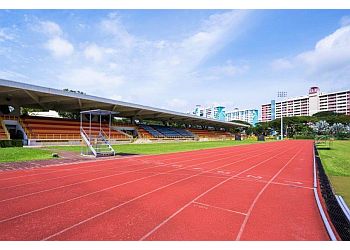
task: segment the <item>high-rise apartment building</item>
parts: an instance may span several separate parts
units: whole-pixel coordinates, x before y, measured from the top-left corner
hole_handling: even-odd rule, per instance
[[[332,111],[343,114],[350,115],[350,90],[348,90],[330,93],[321,93],[319,87],[311,87],[308,95],[294,98],[289,98],[285,100],[276,102],[273,100],[268,104],[263,104],[261,107],[261,116],[260,120],[264,122],[273,120],[281,117],[281,112],[283,113],[283,117],[300,116],[311,116],[317,112],[326,111]]]
[[[241,110],[235,109],[235,110],[230,112],[226,112],[226,121],[231,121],[235,120],[244,121],[254,125],[258,122],[258,110],[256,109],[251,109]]]
[[[207,118],[215,119],[220,120],[225,120],[225,107],[221,106],[203,107],[200,105],[196,105],[196,107],[193,113],[195,115]]]
[[[245,121],[253,125],[255,125],[258,121],[258,110],[256,109],[251,109],[241,110],[235,109],[234,111],[226,112],[224,107],[223,106],[203,107],[200,105],[196,105],[196,107],[192,114],[203,117],[221,120],[225,121],[229,121],[236,120]]]

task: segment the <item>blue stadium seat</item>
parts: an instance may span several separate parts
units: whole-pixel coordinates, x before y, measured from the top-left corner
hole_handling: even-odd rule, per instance
[[[190,132],[184,129],[178,128],[174,128],[165,126],[157,125],[143,125],[143,124],[139,126],[141,127],[151,134],[153,136],[157,138],[165,138],[163,137],[170,138],[194,138],[195,136]]]
[[[150,126],[146,125],[140,125],[140,127],[141,127],[151,134],[153,136],[157,138],[161,138],[165,136],[164,135]]]

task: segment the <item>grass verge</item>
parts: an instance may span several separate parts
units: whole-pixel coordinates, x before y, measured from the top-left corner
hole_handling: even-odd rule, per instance
[[[50,159],[52,158],[52,154],[49,150],[45,150],[36,148],[30,148],[14,147],[11,147],[7,148],[0,148],[0,162],[15,162],[22,161],[37,160]]]
[[[223,147],[256,143],[260,143],[254,140],[232,141],[226,140],[228,141],[218,141],[196,142],[186,142],[164,143],[137,144],[129,144],[113,145],[113,147],[117,153],[130,154],[161,154],[175,152],[181,152],[194,150]],[[69,151],[73,151],[80,152],[80,146],[54,146],[48,148],[52,149],[56,149]]]
[[[341,195],[350,207],[350,140],[340,140],[338,141],[334,141],[332,145],[330,150],[318,150],[321,160],[326,172],[329,177],[332,184],[337,194]]]
[[[126,154],[159,154],[175,152],[179,152],[202,149],[223,147],[247,144],[258,143],[257,141],[253,140],[246,140],[242,141],[219,141],[197,142],[189,142],[167,143],[138,144],[131,144],[113,145],[114,149],[119,153]],[[80,152],[80,146],[52,146],[45,149],[35,148],[18,147],[0,148],[0,162],[13,162],[35,160],[52,159],[52,153],[55,149],[67,151],[71,151]]]

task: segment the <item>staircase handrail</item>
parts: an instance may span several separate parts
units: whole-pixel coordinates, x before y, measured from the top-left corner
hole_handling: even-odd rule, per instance
[[[101,129],[100,132],[100,134],[99,134],[102,139],[111,151],[112,153],[113,151],[113,155],[115,155],[115,151],[111,145],[110,144],[109,140],[105,139],[108,138],[109,138],[103,129]]]
[[[87,135],[87,134],[83,128],[81,128],[81,136],[83,140],[87,145],[91,151],[94,155],[95,157],[97,156],[97,152],[96,151],[92,145],[90,141],[90,139]]]

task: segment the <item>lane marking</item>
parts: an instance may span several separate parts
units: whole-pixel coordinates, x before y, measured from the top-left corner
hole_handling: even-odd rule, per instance
[[[91,193],[85,194],[81,196],[75,197],[71,199],[67,200],[52,204],[42,208],[37,209],[24,213],[5,219],[1,220],[0,223],[11,220],[30,214],[52,207],[66,203],[84,197],[111,189],[115,188],[117,186],[121,184],[119,184],[114,186],[113,186],[100,190],[95,191]],[[235,163],[243,161],[250,158],[254,158],[263,154],[266,154],[266,151],[265,153],[259,154],[242,159],[235,162],[230,163],[223,166],[221,167],[226,167],[226,166],[235,164]],[[175,170],[171,170],[161,173],[163,174],[168,172],[171,173],[171,172],[179,170],[180,169],[173,169]],[[144,179],[160,175],[161,174],[154,174],[156,175],[152,175],[145,178]],[[187,178],[189,178],[202,174],[200,173],[196,175],[192,175]],[[188,167],[185,167],[182,169],[186,169]],[[273,152],[273,150],[270,151]],[[209,171],[212,169],[208,170]]]
[[[303,185],[302,184],[304,183],[297,181],[292,181],[284,180],[284,182],[295,184]]]
[[[215,206],[208,204],[195,201],[194,200],[193,204],[203,205],[204,206],[212,208],[221,210],[226,211],[232,213],[240,214],[242,215],[246,215],[246,213],[241,212],[233,210],[220,207]]]
[[[260,176],[248,175],[245,177],[249,178],[258,179],[262,179],[262,177]]]
[[[43,193],[72,186],[92,181],[119,175],[125,174],[126,173],[122,173],[120,174],[116,174],[103,176],[96,178],[89,179],[65,185],[62,185],[57,187],[30,193],[1,200],[0,199],[0,203],[29,196]],[[232,153],[231,156],[219,159],[208,161],[201,163],[199,163],[184,167],[185,168],[187,168],[195,166],[202,165],[222,160],[222,159],[233,158]],[[150,167],[137,170],[130,170],[131,174],[133,172],[135,172],[140,170],[156,168],[161,166],[156,166],[154,167]],[[241,155],[251,154],[251,152],[241,153],[238,152],[236,153]],[[130,165],[125,167],[138,166],[139,166],[139,164],[135,165]],[[121,168],[124,166],[117,166],[116,169],[120,167]],[[171,166],[171,163],[167,165]],[[182,168],[176,168],[178,169],[176,170],[180,169]],[[257,150],[255,151],[259,151],[261,150]],[[193,160],[193,156],[192,159],[190,160]]]
[[[211,191],[230,180],[231,180],[235,177],[248,171],[268,161],[277,157],[277,156],[289,151],[291,149],[289,149],[266,159],[257,164],[256,164],[249,168],[244,170],[233,176],[228,178],[221,182],[215,185],[209,189],[197,196],[192,200],[179,209],[174,213],[164,220],[159,224],[139,239],[142,240],[140,241],[144,240],[152,234],[182,211],[195,201],[197,200]],[[262,153],[265,154],[267,153]]]
[[[89,166],[85,166],[73,168],[57,169],[58,170],[52,169],[42,169],[45,170],[54,170],[48,172],[32,174],[28,175],[23,175],[6,178],[0,179],[0,181],[19,178],[34,176],[41,175],[45,175],[58,172],[68,171],[77,170],[95,167],[101,166],[104,162],[105,161],[112,161],[114,164],[113,160],[122,160],[120,159],[108,159],[106,160],[86,161],[83,162],[62,164],[63,165],[74,165],[83,163],[87,163],[83,165],[87,165]],[[179,159],[187,158],[191,158],[187,160],[176,161],[175,163],[185,162],[194,160],[192,156],[182,157],[179,156],[174,159],[181,158]],[[226,152],[222,154],[218,154],[212,153],[216,155],[225,155],[232,154],[232,152],[228,152],[224,151]],[[212,154],[204,154],[208,156],[206,157],[202,157],[201,159],[211,158]],[[130,159],[122,159],[130,161],[128,160],[140,161],[142,162],[143,160],[128,158]],[[149,157],[145,160],[153,160],[148,158],[152,157],[156,157],[159,155],[154,155],[156,156],[143,156],[145,157]],[[150,163],[153,163],[157,161],[157,160],[153,161],[150,161]],[[137,164],[133,164],[133,166],[135,166],[139,164],[138,162]],[[259,151],[258,147],[257,149],[253,151]],[[93,166],[92,163],[97,163]],[[234,154],[238,153],[237,150]],[[273,148],[269,146],[268,148]],[[247,150],[248,153],[250,151],[248,150]],[[243,151],[243,153],[246,152],[246,151]],[[226,158],[222,158],[220,159],[224,159]],[[198,155],[201,156],[202,154]],[[32,170],[27,171],[28,172]]]
[[[165,188],[194,177],[201,175],[203,173],[199,173],[186,178],[181,179],[153,190],[136,197],[125,202],[117,205],[97,214],[84,220],[70,226],[43,239],[41,240],[48,240],[63,233],[81,225],[96,218],[108,213],[120,207],[139,199],[155,192],[161,190]],[[232,163],[213,169],[207,170],[209,171],[225,167],[228,165],[232,165],[234,163]],[[262,155],[267,153],[265,152],[261,154],[259,154],[256,156]],[[247,159],[236,161],[239,162],[246,160]],[[272,150],[276,152],[276,149]],[[253,157],[249,157],[247,158],[251,158]],[[232,156],[235,157],[237,156]]]
[[[289,164],[289,163],[293,161],[296,157],[303,149],[302,147],[300,150],[298,150],[296,154],[277,172],[265,185],[260,191],[255,198],[252,203],[248,210],[247,215],[244,220],[239,230],[236,240],[240,240],[248,220],[249,219],[253,209],[255,206],[258,200],[263,193],[266,189],[273,181]]]

